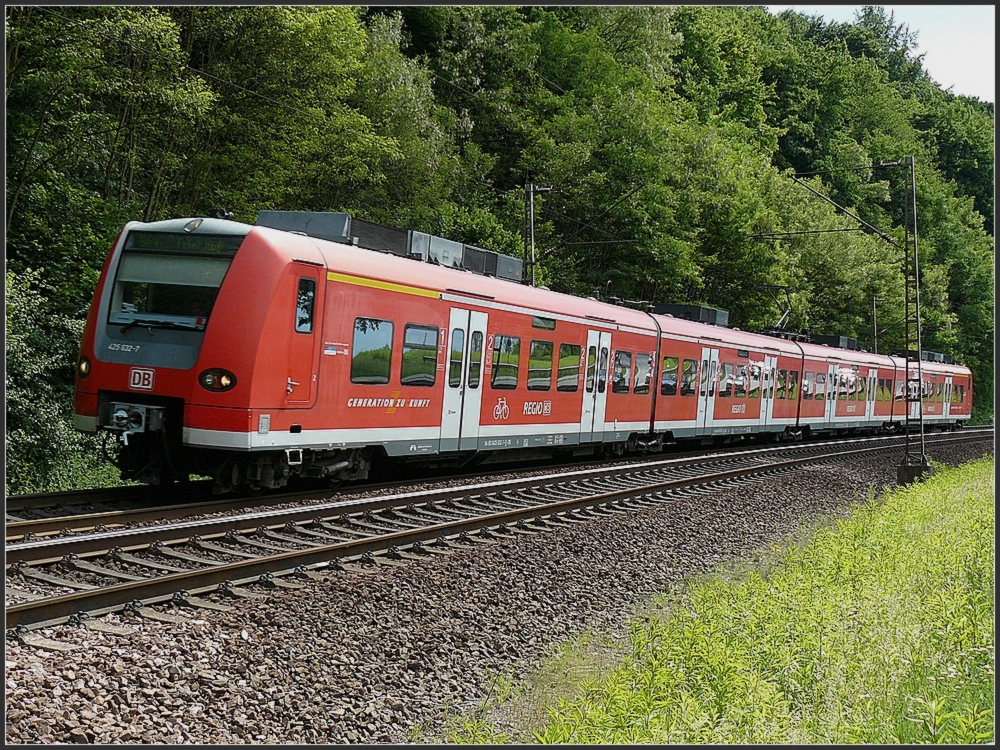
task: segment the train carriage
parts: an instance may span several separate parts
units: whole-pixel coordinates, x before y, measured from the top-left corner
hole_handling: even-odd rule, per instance
[[[147,482],[169,481],[197,474],[214,477],[216,489],[281,487],[294,475],[340,480],[364,477],[376,457],[459,465],[545,451],[658,450],[664,442],[688,439],[725,440],[744,435],[798,436],[804,431],[877,430],[905,421],[902,360],[738,331],[575,297],[268,227],[201,218],[127,224],[108,255],[85,329],[76,378],[75,422],[78,429],[117,435],[123,476]],[[930,424],[955,425],[968,419],[972,385],[967,368],[927,362],[920,400],[908,401]]]

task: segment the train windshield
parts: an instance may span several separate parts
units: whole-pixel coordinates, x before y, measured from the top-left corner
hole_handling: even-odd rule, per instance
[[[170,328],[201,331],[205,327],[224,277],[245,235],[219,235],[132,231],[128,235],[117,270],[108,320],[113,324]]]

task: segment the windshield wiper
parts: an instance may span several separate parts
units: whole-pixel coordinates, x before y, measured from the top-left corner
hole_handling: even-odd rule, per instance
[[[134,319],[121,327],[120,331],[124,333],[130,329],[139,326],[145,326],[151,330],[154,328],[166,328],[179,330],[204,331],[204,325],[189,323],[183,323],[168,321],[160,321],[144,319]]]
[[[151,328],[155,321],[151,321],[142,319],[134,319],[121,327],[120,330],[121,332],[125,332],[130,329],[138,326],[143,325]]]

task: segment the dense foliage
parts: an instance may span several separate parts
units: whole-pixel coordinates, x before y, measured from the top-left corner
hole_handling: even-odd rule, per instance
[[[760,7],[489,7],[290,7],[7,6],[7,283],[39,295],[53,320],[81,321],[109,246],[124,222],[206,214],[223,207],[250,224],[260,209],[347,211],[363,219],[421,230],[511,254],[524,252],[525,182],[552,187],[534,200],[538,282],[567,293],[612,293],[625,299],[696,303],[729,309],[731,325],[754,330],[777,321],[784,309],[763,285],[793,286],[789,327],[871,340],[871,297],[879,297],[880,350],[901,346],[902,253],[873,233],[814,231],[858,228],[858,223],[790,178],[791,173],[836,170],[809,178],[808,185],[903,244],[905,174],[878,164],[915,157],[925,349],[950,353],[975,371],[978,420],[992,420],[994,105],[943,91],[923,71],[913,35],[880,8],[867,8],[849,25],[787,11],[776,18]],[[40,404],[66,420],[75,328],[46,323],[36,362],[53,362],[43,380],[7,381],[9,416]],[[46,470],[26,471],[33,459],[8,440],[8,491],[46,487]],[[8,336],[31,339],[9,311]]]

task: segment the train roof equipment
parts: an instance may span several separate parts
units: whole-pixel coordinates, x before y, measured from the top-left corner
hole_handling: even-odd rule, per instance
[[[348,213],[262,210],[258,212],[256,225],[287,231],[398,256],[520,283],[523,275],[523,259],[415,230],[405,230],[357,218]]]

